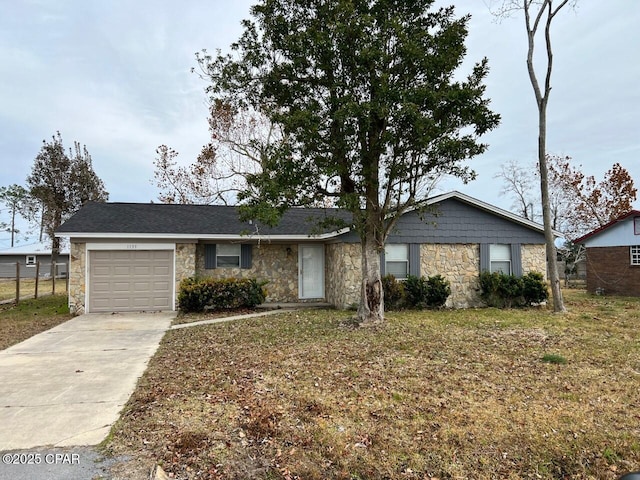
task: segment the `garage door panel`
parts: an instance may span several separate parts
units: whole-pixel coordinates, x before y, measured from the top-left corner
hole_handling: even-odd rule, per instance
[[[101,276],[104,275],[109,275],[110,271],[110,267],[108,266],[96,266],[94,269],[94,273]]]
[[[119,265],[114,265],[112,268],[111,274],[116,276],[120,275],[123,276],[129,276],[131,271],[131,267],[124,265],[125,266]]]
[[[173,251],[115,250],[89,251],[89,312],[173,310]]]
[[[102,251],[93,251],[92,253],[91,251],[92,258],[96,260],[110,260],[111,258],[110,252]]]

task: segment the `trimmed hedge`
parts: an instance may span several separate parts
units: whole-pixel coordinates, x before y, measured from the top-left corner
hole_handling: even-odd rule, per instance
[[[450,285],[448,281],[440,275],[436,275],[428,278],[409,275],[404,282],[397,281],[393,275],[386,275],[382,280],[384,293],[385,307],[390,310],[406,308],[414,309],[433,308],[441,308],[445,304],[447,299],[451,293]]]
[[[179,309],[184,312],[201,312],[206,309],[221,310],[243,308],[252,308],[264,302],[266,295],[264,285],[268,282],[259,282],[255,279],[242,279],[228,278],[224,279],[196,278],[192,277],[183,280],[180,284],[178,299]]]
[[[537,272],[530,272],[522,277],[496,272],[491,273],[487,271],[480,273],[480,281],[481,297],[489,307],[505,308],[529,306],[533,304],[540,304],[548,299],[548,290],[543,275]]]

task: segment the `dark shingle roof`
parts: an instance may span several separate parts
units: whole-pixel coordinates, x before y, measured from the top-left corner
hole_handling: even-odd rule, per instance
[[[336,209],[308,208],[295,208],[287,211],[277,226],[273,228],[258,224],[240,221],[237,208],[232,206],[159,204],[127,203],[88,203],[56,230],[58,234],[154,234],[233,235],[257,233],[261,235],[306,235],[336,231],[336,227],[325,228],[318,231],[318,222],[329,217],[338,217],[347,222],[352,217],[349,213]]]

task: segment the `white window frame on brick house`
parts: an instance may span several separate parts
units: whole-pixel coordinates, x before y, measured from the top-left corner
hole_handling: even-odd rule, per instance
[[[631,265],[640,266],[640,245],[632,245],[634,246],[630,246],[630,263]]]
[[[409,260],[409,244],[389,244],[385,246],[385,273],[393,275],[397,280],[405,280],[410,273]]]

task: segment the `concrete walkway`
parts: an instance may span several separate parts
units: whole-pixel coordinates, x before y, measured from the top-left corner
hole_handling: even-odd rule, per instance
[[[48,445],[59,446],[96,445],[106,437],[112,424],[118,419],[120,411],[129,398],[175,315],[175,311],[143,314],[89,314],[80,316],[0,352],[0,451],[31,448]]]

